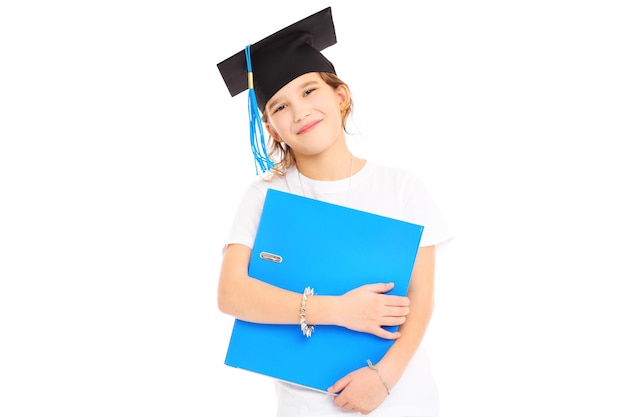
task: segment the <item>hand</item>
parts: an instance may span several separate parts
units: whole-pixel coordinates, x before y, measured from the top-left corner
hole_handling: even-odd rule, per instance
[[[381,382],[376,372],[366,367],[364,367],[350,373],[336,382],[334,385],[328,388],[329,393],[339,393],[333,400],[335,405],[345,411],[359,412],[362,414],[369,414],[381,404],[388,395],[386,388]]]
[[[338,325],[357,331],[370,333],[385,339],[396,339],[400,337],[400,332],[392,332],[382,328],[381,326],[397,326],[404,323],[409,312],[409,297],[384,294],[393,288],[394,283],[364,285],[348,292],[341,296],[341,311],[338,317]]]

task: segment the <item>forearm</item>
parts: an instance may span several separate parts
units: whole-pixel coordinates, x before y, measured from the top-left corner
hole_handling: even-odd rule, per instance
[[[302,293],[285,290],[248,276],[247,271],[247,266],[250,253],[250,249],[242,245],[231,245],[225,250],[218,288],[218,307],[223,313],[231,315],[239,319],[252,322],[278,324],[299,324]],[[315,296],[309,298],[307,305],[307,322],[314,318],[316,323],[332,324],[333,312],[337,297],[329,296]]]
[[[423,340],[434,310],[434,263],[435,247],[430,247],[420,248],[420,252],[414,268],[414,273],[409,287],[408,296],[410,300],[410,312],[406,317],[406,322],[399,326],[399,331],[401,335],[394,343],[379,363],[378,367],[388,385],[394,386],[402,375]]]
[[[225,250],[218,288],[218,307],[222,312],[246,321],[261,323],[284,324],[299,324],[302,304],[302,292],[288,291],[248,276],[247,267],[251,249],[242,245],[231,245]],[[404,322],[409,310],[409,298],[404,296],[386,295],[393,287],[392,283],[365,284],[342,295],[314,295],[307,298],[305,313],[306,323],[310,325],[336,325],[363,332],[371,333],[380,337],[394,339],[398,337],[397,333],[386,330],[381,326],[397,326]]]
[[[419,307],[415,308],[415,303],[413,300],[411,312],[407,317],[407,321],[399,327],[401,337],[396,340],[388,351],[381,360],[378,365],[380,372],[383,373],[383,378],[391,388],[398,382],[413,356],[419,347],[424,337],[433,312],[433,302],[421,301]]]

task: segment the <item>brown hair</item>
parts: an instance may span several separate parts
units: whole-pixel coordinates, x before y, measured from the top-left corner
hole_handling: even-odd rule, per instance
[[[295,164],[295,156],[292,150],[287,144],[275,141],[270,134],[267,145],[269,158],[276,164],[267,174],[263,179],[270,180],[275,175],[284,175],[289,167]],[[319,74],[323,81],[334,89],[342,85],[349,89],[347,85],[336,75],[332,73],[320,72]],[[350,93],[347,105],[342,108],[342,126],[345,132],[346,130],[347,119],[353,110],[353,102]],[[267,123],[267,115],[265,110],[262,116],[262,121]]]

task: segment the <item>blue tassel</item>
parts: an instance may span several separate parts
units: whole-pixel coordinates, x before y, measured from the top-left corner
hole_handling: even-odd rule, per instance
[[[252,78],[252,67],[250,53],[250,44],[245,48],[248,76],[248,108],[250,127],[250,142],[255,161],[256,172],[258,176],[259,169],[264,173],[272,168],[274,164],[270,159],[267,153],[261,116],[256,99]]]

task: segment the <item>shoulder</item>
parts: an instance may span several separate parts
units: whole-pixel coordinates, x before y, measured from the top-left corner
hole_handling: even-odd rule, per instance
[[[412,170],[402,166],[394,166],[390,165],[382,164],[378,162],[368,160],[366,165],[367,169],[378,174],[402,177],[409,176],[416,176],[416,173]]]
[[[288,175],[275,175],[268,179],[260,177],[250,183],[244,194],[244,199],[251,203],[254,201],[262,203],[264,200],[268,189],[286,190],[290,187],[287,186],[287,178]]]
[[[415,171],[412,170],[405,167],[385,165],[375,162],[368,161],[365,167],[366,172],[365,173],[369,180],[378,182],[387,187],[392,186],[396,189],[416,188],[421,188],[425,187]]]

